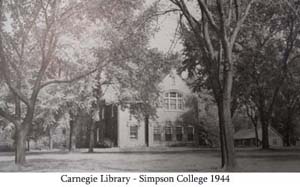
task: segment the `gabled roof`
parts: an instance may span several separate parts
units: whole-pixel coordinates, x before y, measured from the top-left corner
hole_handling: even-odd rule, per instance
[[[108,105],[109,104],[115,104],[120,102],[121,101],[124,103],[138,103],[142,102],[138,100],[137,97],[138,94],[134,91],[129,88],[121,88],[119,84],[116,81],[114,84],[104,85],[103,84],[102,89],[104,94],[103,97]],[[171,69],[169,73],[164,75],[162,75],[162,79],[160,83],[159,84],[159,88],[162,90],[160,91],[178,90],[184,93],[189,92],[191,92],[185,81],[182,79],[180,75],[178,75],[176,70],[175,69]],[[174,85],[173,83],[173,79],[175,83]]]
[[[234,135],[234,139],[250,139],[255,138],[255,129],[244,129],[237,131]],[[258,130],[258,137],[261,141],[261,130],[260,133],[258,128]]]
[[[183,93],[190,93],[191,91],[186,82],[177,72],[175,69],[171,69],[169,73],[170,74],[166,74],[159,84],[159,87],[162,91],[177,90]]]
[[[251,139],[256,137],[255,134],[255,129],[253,128],[251,129],[242,129],[238,131],[234,134],[234,139]],[[269,127],[269,132],[274,134],[280,137],[281,139],[282,137],[282,135],[276,130],[272,127]],[[262,138],[262,129],[260,126],[257,131],[258,131],[258,138],[261,142]]]

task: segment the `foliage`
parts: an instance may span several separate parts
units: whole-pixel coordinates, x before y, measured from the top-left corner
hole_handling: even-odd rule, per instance
[[[199,134],[199,142],[200,142],[205,146],[215,147],[219,145],[219,132],[217,116],[217,110],[215,106],[215,103],[213,102],[211,97],[206,93],[202,93],[197,96],[193,95],[187,98],[185,102],[186,108],[189,108],[189,110],[182,114],[179,119],[177,123],[193,125]]]
[[[44,0],[42,1],[7,1],[1,2],[1,74],[1,88],[6,92],[1,92],[1,102],[0,115],[15,124],[17,131],[17,163],[23,164],[25,160],[24,151],[24,138],[32,131],[37,136],[45,129],[56,126],[59,119],[60,112],[64,113],[69,112],[72,117],[82,111],[91,111],[96,110],[91,106],[100,100],[94,94],[96,87],[110,80],[112,76],[117,74],[119,68],[124,71],[130,70],[133,56],[137,56],[138,48],[146,50],[148,39],[151,23],[146,19],[153,9],[143,10],[143,0],[129,1],[94,1]],[[120,83],[125,83],[128,76],[124,73],[125,77],[115,76]]]
[[[237,76],[236,77],[236,85],[239,89],[237,90],[240,101],[245,108],[251,108],[255,115],[259,118],[263,128],[263,147],[268,148],[268,138],[267,127],[273,123],[275,118],[277,118],[277,123],[281,123],[280,121],[275,114],[283,105],[289,107],[289,99],[284,101],[284,95],[288,97],[289,94],[297,95],[297,81],[291,79],[290,70],[296,67],[299,43],[298,39],[299,23],[296,15],[290,11],[290,7],[284,2],[278,3],[271,1],[261,1],[256,3],[252,10],[248,20],[245,25],[242,36],[239,40],[239,44],[243,50],[239,54],[238,59],[246,63],[236,65]],[[289,115],[281,113],[286,116],[281,119],[285,121]],[[295,90],[290,89],[295,87]],[[256,16],[258,15],[265,15],[263,16]]]

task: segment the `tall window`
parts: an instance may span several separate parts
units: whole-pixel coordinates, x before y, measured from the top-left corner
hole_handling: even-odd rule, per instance
[[[161,127],[157,126],[155,128],[154,126],[153,133],[154,137],[154,141],[161,141],[161,133],[160,128]]]
[[[130,139],[137,139],[138,137],[138,126],[136,125],[132,126],[130,126]]]
[[[194,128],[192,127],[187,127],[187,137],[188,141],[193,141],[194,139]]]
[[[100,128],[96,128],[96,141],[99,142],[100,140]]]
[[[176,140],[178,141],[182,141],[183,135],[183,128],[181,126],[177,126],[176,129]]]
[[[182,94],[181,94],[177,92],[167,92],[169,93],[165,93],[164,100],[164,107],[168,110],[183,110],[183,101]]]
[[[167,126],[166,128],[165,126],[165,140],[168,141],[172,141],[172,131],[171,127]]]

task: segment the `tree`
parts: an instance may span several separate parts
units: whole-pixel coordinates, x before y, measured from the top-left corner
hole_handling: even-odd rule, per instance
[[[269,148],[269,140],[268,129],[271,124],[274,117],[274,111],[276,107],[276,103],[281,92],[283,86],[288,76],[288,70],[297,58],[296,47],[297,49],[297,39],[299,28],[299,24],[296,16],[284,2],[262,1],[256,3],[252,10],[248,20],[245,24],[242,36],[238,42],[243,50],[241,52],[239,57],[241,61],[246,63],[237,65],[237,82],[241,90],[240,95],[241,100],[243,100],[245,105],[249,107],[250,105],[258,111],[254,111],[259,118],[262,128],[262,145],[264,149]]]
[[[53,60],[53,56],[57,42],[57,35],[56,35],[58,23],[56,19],[57,13],[57,6],[56,2],[32,2],[25,1],[21,3],[16,1],[12,1],[6,4],[1,1],[1,10],[4,10],[3,7],[5,4],[12,13],[19,10],[20,14],[11,14],[13,22],[11,25],[13,31],[9,33],[5,33],[3,29],[4,20],[3,19],[5,14],[1,11],[1,41],[0,45],[1,63],[1,72],[7,86],[16,99],[16,111],[15,115],[12,114],[7,110],[0,109],[1,116],[12,122],[16,128],[16,164],[23,164],[25,161],[25,145],[26,137],[29,131],[33,121],[36,101],[39,93],[42,87],[42,82],[48,66]],[[36,63],[32,64],[32,73],[32,77],[27,77],[26,84],[31,83],[30,87],[25,89],[21,88],[22,84],[20,82],[26,72],[22,72],[29,59]],[[13,48],[18,59],[16,60],[4,49],[11,47]],[[21,110],[21,105],[20,101],[25,105],[23,113]],[[25,55],[30,53],[34,54],[25,59]],[[37,35],[42,38],[34,38],[33,33]],[[40,65],[36,72],[33,69],[39,65]],[[20,46],[14,45],[20,40]],[[38,57],[34,55],[40,55],[36,60],[30,58]],[[39,23],[39,21],[44,21],[44,25]],[[43,17],[38,16],[43,15]]]
[[[189,110],[182,114],[179,119],[178,122],[180,123],[192,125],[197,131],[199,135],[199,145],[205,146],[216,147],[219,145],[219,141],[217,113],[216,107],[215,103],[210,95],[202,92],[201,94],[188,96],[185,101],[185,105]]]
[[[16,164],[24,164],[25,160],[25,141],[35,116],[36,108],[43,91],[50,91],[55,84],[72,83],[93,74],[111,62],[106,53],[97,52],[98,55],[104,55],[96,59],[90,58],[94,56],[89,46],[81,46],[80,44],[84,37],[85,31],[95,30],[100,25],[99,29],[103,35],[109,33],[107,29],[114,29],[124,23],[127,18],[134,17],[134,13],[136,9],[142,6],[142,1],[138,0],[134,1],[87,1],[83,0],[79,1],[59,0],[44,0],[40,1],[1,1],[1,36],[0,40],[1,78],[5,83],[6,90],[12,94],[16,99],[15,106],[0,107],[0,116],[4,117],[15,125],[17,134],[16,147]],[[95,16],[97,12],[98,20],[94,22],[89,21],[90,12]],[[16,108],[16,112],[12,112],[12,108]],[[109,46],[104,51],[109,52]],[[103,47],[108,43],[103,42]],[[107,30],[103,31],[103,25]],[[57,98],[63,98],[62,94]],[[86,51],[90,52],[88,56]]]
[[[297,126],[297,119],[300,115],[299,111],[300,107],[299,76],[299,60],[294,63],[289,65],[288,70],[287,76],[281,89],[274,109],[274,116],[272,119],[272,124],[284,137],[284,142],[286,146],[290,146],[295,144],[295,130]]]
[[[156,117],[156,109],[160,104],[161,90],[158,84],[161,82],[165,75],[169,73],[171,69],[176,63],[177,59],[176,55],[172,55],[168,57],[163,54],[156,49],[151,49],[145,47],[137,50],[141,54],[136,56],[133,62],[136,65],[131,74],[129,79],[130,85],[129,84],[130,95],[123,98],[124,101],[131,102],[130,109],[133,114],[138,119],[143,120],[145,125],[145,138],[146,146],[149,146],[149,124],[150,120],[154,120]]]
[[[158,91],[158,81],[161,77],[160,75],[166,71],[168,64],[170,64],[170,60],[165,60],[161,52],[158,51],[149,47],[149,39],[155,31],[152,24],[155,19],[152,15],[157,10],[155,5],[146,8],[142,6],[141,1],[136,1],[135,3],[132,1],[125,2],[121,1],[117,1],[117,9],[129,3],[130,9],[139,10],[135,12],[135,16],[126,12],[124,13],[119,12],[116,16],[121,13],[119,16],[124,17],[123,21],[119,21],[111,25],[111,27],[105,29],[104,40],[109,43],[107,52],[113,62],[112,64],[102,69],[103,76],[99,74],[95,79],[96,83],[93,89],[93,96],[96,102],[93,105],[92,110],[95,115],[93,115],[95,119],[101,119],[101,117],[97,115],[103,110],[106,101],[103,97],[108,85],[117,87],[119,90],[119,102],[122,103],[130,101],[134,101],[140,104],[131,106],[134,112],[135,110],[138,117],[143,116],[147,125],[150,117],[154,115],[154,100],[157,99]],[[90,127],[90,141],[89,152],[93,152],[94,126],[95,120]],[[97,17],[97,12],[94,16],[95,20]],[[115,12],[110,13],[115,15]]]
[[[231,170],[235,167],[233,133],[233,127],[231,119],[231,109],[233,78],[235,73],[234,68],[236,62],[234,58],[233,51],[240,31],[249,13],[251,7],[254,1],[252,0],[248,2],[231,0],[225,1],[218,0],[216,1],[208,1],[200,0],[196,1],[170,0],[175,6],[180,15],[181,26],[185,49],[185,67],[190,70],[190,75],[194,75],[198,81],[195,86],[200,88],[203,82],[208,83],[209,88],[213,90],[214,97],[218,106],[220,133],[220,138],[222,154],[222,168],[225,170]],[[190,7],[196,7],[195,11]]]

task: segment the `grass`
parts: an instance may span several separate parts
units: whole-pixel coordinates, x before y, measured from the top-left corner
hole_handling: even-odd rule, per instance
[[[88,153],[82,152],[69,153],[63,152],[54,152],[50,153],[46,152],[34,153],[27,154],[27,161],[25,165],[21,167],[17,167],[13,162],[14,158],[12,153],[0,153],[0,171],[3,172],[84,172],[200,172],[219,171],[218,169],[220,165],[220,153],[215,150],[204,150],[206,151],[158,152],[135,152],[131,153],[109,152]],[[237,153],[237,171],[248,172],[300,172],[300,150],[269,150],[265,151],[259,150],[239,150]]]

